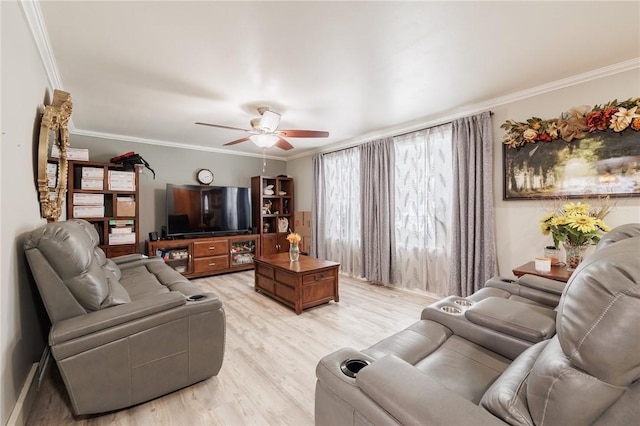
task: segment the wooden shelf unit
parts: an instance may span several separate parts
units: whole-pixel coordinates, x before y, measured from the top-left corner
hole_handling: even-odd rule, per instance
[[[140,167],[136,166],[135,171],[126,171],[122,166],[108,163],[85,161],[68,161],[68,168],[67,219],[80,218],[92,223],[100,236],[100,246],[104,251],[107,257],[112,257],[139,252],[139,179]],[[110,171],[130,173],[133,180],[134,190],[128,190],[110,189]],[[100,201],[90,205],[82,204],[80,198],[92,198],[98,200],[102,200],[101,204],[104,210],[102,214],[95,213],[87,215],[87,210],[96,210],[100,205]],[[91,179],[97,185],[90,185],[85,189],[81,188],[83,179]],[[128,243],[117,243],[118,238],[126,238],[132,241]],[[83,169],[92,169],[84,171],[93,177],[83,177]],[[102,178],[97,177],[101,169]],[[122,232],[117,236],[115,229]],[[133,234],[133,237],[122,235]],[[98,185],[101,179],[103,185]]]
[[[289,242],[285,239],[290,230],[294,232],[294,178],[277,176],[255,176],[251,178],[252,213],[253,223],[257,228],[261,238],[261,256],[286,252],[289,250]],[[267,185],[273,185],[274,195],[263,194]],[[265,213],[263,209],[265,205],[270,203],[270,213]],[[279,223],[286,223],[285,231],[280,231]]]
[[[147,241],[147,255],[162,257],[166,263],[188,278],[193,278],[237,271],[253,269],[253,259],[260,251],[260,239],[258,234],[201,238],[152,241]]]

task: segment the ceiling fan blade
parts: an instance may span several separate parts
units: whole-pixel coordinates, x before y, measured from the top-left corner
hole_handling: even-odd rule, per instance
[[[195,124],[213,127],[228,129],[234,130],[238,130],[246,132],[250,132],[250,130],[234,127],[221,125],[205,123],[201,122],[195,122]]]
[[[244,142],[250,140],[250,138],[248,137],[243,137],[245,138],[238,139],[227,143],[222,146],[227,146],[236,144]]]
[[[289,137],[298,137],[303,138],[308,137],[313,138],[328,137],[330,133],[325,131],[303,130],[282,130],[278,131],[284,136]]]
[[[279,148],[285,150],[289,150],[295,148],[289,142],[282,138],[279,138],[275,145]]]

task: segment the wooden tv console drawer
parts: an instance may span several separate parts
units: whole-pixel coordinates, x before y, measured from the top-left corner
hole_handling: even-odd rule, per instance
[[[166,263],[188,278],[194,278],[222,273],[253,269],[253,258],[260,250],[260,239],[258,234],[245,235],[154,241],[147,241],[147,255],[162,257]]]
[[[197,274],[216,271],[221,270],[225,270],[229,268],[229,258],[226,254],[222,256],[218,256],[199,258],[194,259],[194,272]]]
[[[218,255],[224,255],[228,254],[229,250],[229,243],[227,239],[220,239],[216,240],[196,241],[193,243],[194,247],[194,258]]]

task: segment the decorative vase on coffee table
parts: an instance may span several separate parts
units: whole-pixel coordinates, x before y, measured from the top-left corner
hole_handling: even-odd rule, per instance
[[[575,246],[567,244],[563,244],[566,252],[566,265],[568,271],[574,271],[583,259],[585,251],[586,251],[587,247],[586,245],[579,246]]]
[[[294,262],[299,260],[299,247],[298,243],[291,243],[290,246],[289,253],[290,261]]]

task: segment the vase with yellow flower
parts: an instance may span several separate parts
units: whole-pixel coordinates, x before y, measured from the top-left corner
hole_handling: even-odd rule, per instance
[[[290,245],[289,253],[290,261],[294,262],[299,260],[300,251],[299,250],[299,243],[301,240],[301,236],[297,233],[291,233],[287,235],[286,239],[289,241]]]
[[[577,202],[566,203],[543,217],[540,221],[541,230],[544,235],[552,235],[554,245],[557,249],[562,242],[566,252],[566,260],[567,270],[573,271],[580,263],[588,246],[598,243],[603,233],[611,229],[602,221],[611,209],[606,200],[600,207],[593,207],[587,203]]]

